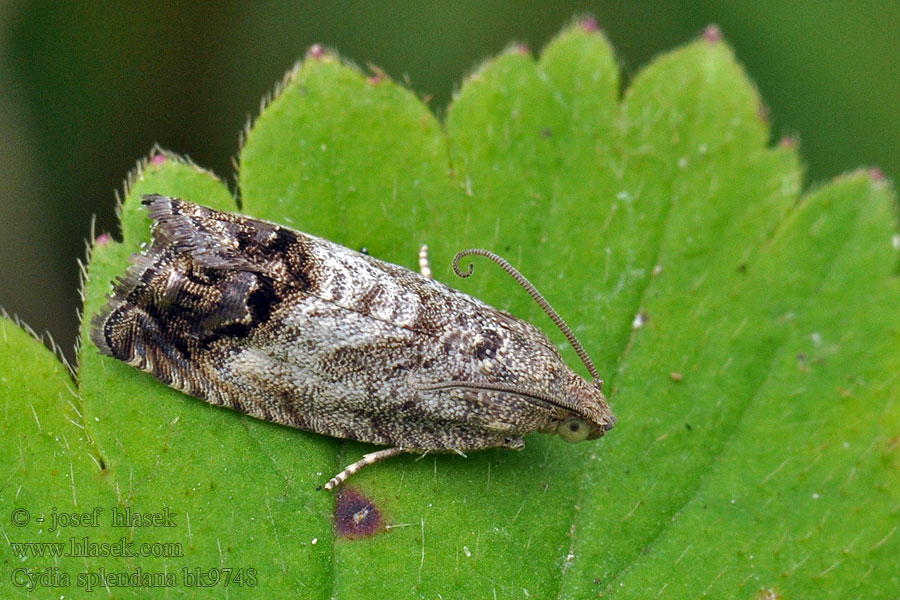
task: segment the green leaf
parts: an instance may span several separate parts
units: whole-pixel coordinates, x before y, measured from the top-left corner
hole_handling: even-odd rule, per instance
[[[3,475],[0,491],[2,518],[0,529],[3,535],[4,595],[12,596],[11,586],[22,587],[28,584],[28,571],[39,573],[56,566],[61,572],[75,573],[86,568],[95,570],[100,567],[96,559],[62,555],[51,558],[48,550],[45,557],[24,550],[20,544],[63,541],[89,536],[97,544],[114,542],[121,535],[111,529],[86,526],[56,527],[58,515],[92,511],[97,505],[104,508],[106,517],[115,500],[99,467],[101,459],[84,426],[77,392],[68,372],[59,359],[29,332],[4,314],[0,318],[0,396],[3,400],[3,434],[0,438],[0,465]],[[38,595],[47,598],[47,591],[39,588]]]
[[[9,542],[81,538],[177,544],[182,556],[22,559],[5,547],[5,569],[54,567],[71,574],[71,585],[39,586],[37,598],[71,594],[79,572],[166,573],[178,578],[170,596],[224,595],[225,581],[203,588],[184,584],[199,569],[208,579],[216,569],[254,569],[252,581],[229,582],[228,597],[678,597],[895,597],[900,584],[895,561],[900,549],[900,405],[898,395],[900,322],[895,195],[875,171],[856,171],[801,197],[802,172],[792,143],[771,146],[759,96],[725,44],[712,35],[659,58],[637,75],[621,99],[614,55],[602,34],[576,23],[548,44],[537,61],[518,46],[483,64],[465,80],[442,125],[416,96],[377,72],[367,77],[317,47],[297,66],[248,132],[239,157],[241,209],[413,268],[420,244],[428,243],[436,277],[545,328],[578,370],[576,355],[522,290],[491,264],[478,262],[475,277],[457,282],[448,266],[454,252],[467,246],[496,249],[529,276],[573,327],[598,364],[620,424],[602,441],[571,445],[539,434],[528,437],[523,453],[496,450],[457,456],[398,457],[355,474],[349,483],[372,502],[388,526],[375,536],[351,539],[334,534],[335,497],[314,488],[371,447],[257,421],[192,399],[115,360],[99,356],[83,327],[77,389],[53,355],[8,320],[3,323],[0,381],[6,400],[1,506]],[[95,243],[84,290],[86,316],[97,312],[112,281],[150,232],[139,196],[155,191],[234,211],[236,202],[221,181],[170,154],[159,154],[139,169],[122,204],[123,241]],[[104,509],[101,524],[48,533],[45,527],[6,525],[15,509],[48,515]],[[175,527],[110,528],[109,513],[126,508],[139,512],[173,511]],[[147,596],[147,586],[113,586],[114,597]]]

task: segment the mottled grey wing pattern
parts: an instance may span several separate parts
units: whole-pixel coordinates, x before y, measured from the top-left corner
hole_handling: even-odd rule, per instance
[[[569,369],[547,337],[531,325],[424,276],[324,240],[271,223],[217,211],[164,196],[150,195],[143,200],[155,222],[151,246],[132,258],[132,265],[115,285],[111,299],[93,321],[92,339],[102,352],[126,362],[191,395],[267,420],[339,437],[397,446],[407,450],[465,450],[496,446],[522,447],[521,435],[531,431],[554,431],[560,422],[574,415],[591,424],[594,437],[612,425],[603,395]]]

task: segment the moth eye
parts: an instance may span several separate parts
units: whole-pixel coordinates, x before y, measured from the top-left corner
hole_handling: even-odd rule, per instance
[[[570,417],[561,422],[557,428],[557,432],[561,438],[570,443],[576,443],[587,439],[590,432],[590,428],[587,422],[578,417]]]

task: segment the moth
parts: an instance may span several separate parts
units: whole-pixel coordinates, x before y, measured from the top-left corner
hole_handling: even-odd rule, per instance
[[[142,199],[154,222],[151,241],[116,282],[104,308],[93,318],[91,339],[103,354],[119,359],[192,396],[264,420],[331,436],[386,446],[349,465],[323,486],[330,491],[364,466],[403,452],[466,452],[493,447],[524,448],[523,436],[531,432],[557,433],[569,443],[598,438],[617,423],[601,390],[598,371],[573,333],[532,284],[504,259],[485,249],[466,249],[454,256],[453,269],[461,278],[472,274],[459,269],[461,257],[479,255],[493,260],[518,281],[559,327],[591,373],[590,383],[567,366],[553,342],[537,327],[432,279],[425,246],[420,253],[420,274],[331,242],[272,223],[212,209],[155,193]]]

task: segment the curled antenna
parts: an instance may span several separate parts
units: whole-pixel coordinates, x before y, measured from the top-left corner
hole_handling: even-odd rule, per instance
[[[462,257],[476,255],[488,258],[497,264],[516,280],[553,321],[564,335],[579,356],[593,378],[593,383],[599,388],[602,384],[596,367],[571,329],[533,284],[505,259],[498,255],[488,250],[476,248],[459,251],[454,257],[452,266],[456,275],[462,278],[466,278],[472,275],[474,266],[470,263],[466,272],[461,271],[459,264]]]

